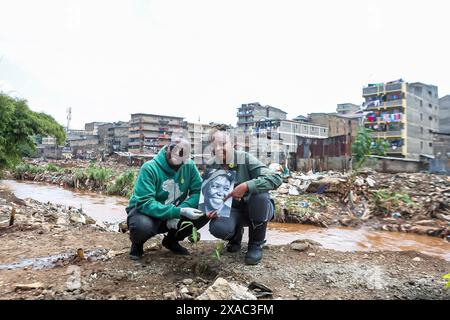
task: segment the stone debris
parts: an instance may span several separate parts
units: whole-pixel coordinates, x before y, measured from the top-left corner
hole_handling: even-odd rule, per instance
[[[256,296],[250,292],[247,288],[241,285],[231,282],[219,277],[212,285],[205,290],[201,295],[196,298],[198,300],[257,300]]]
[[[280,222],[309,224],[324,227],[339,224],[344,226],[353,227],[365,224],[380,230],[390,231],[407,232],[440,237],[450,239],[450,177],[425,173],[402,173],[396,174],[378,173],[370,169],[364,169],[355,174],[329,171],[316,173],[310,172],[306,174],[293,172],[289,177],[284,177],[284,182],[279,189],[270,192],[276,204],[276,212],[275,221]]]

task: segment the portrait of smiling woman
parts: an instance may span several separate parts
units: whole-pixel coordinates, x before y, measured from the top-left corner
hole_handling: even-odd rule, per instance
[[[216,212],[218,216],[227,217],[230,215],[232,201],[231,197],[224,202],[225,197],[233,190],[235,177],[235,171],[217,170],[210,170],[205,173],[203,180],[199,204],[199,209],[205,213]]]

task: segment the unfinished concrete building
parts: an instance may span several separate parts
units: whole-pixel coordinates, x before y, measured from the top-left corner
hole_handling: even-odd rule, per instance
[[[328,136],[331,137],[346,135],[350,136],[353,140],[356,137],[361,117],[363,117],[363,114],[347,113],[348,114],[330,113],[310,113],[308,116],[312,124],[316,124],[324,126],[328,128]]]
[[[433,137],[434,159],[430,160],[430,172],[443,173],[450,174],[450,95],[446,95],[439,100],[439,124],[438,131],[433,132]]]
[[[237,113],[238,120],[237,123],[237,127],[241,129],[250,129],[254,127],[256,122],[265,119],[272,119],[285,120],[287,113],[281,109],[270,106],[263,106],[258,102],[254,103],[242,104]]]
[[[130,126],[129,131],[128,151],[133,153],[156,154],[165,145],[170,142],[172,134],[176,132],[186,131],[186,125],[182,117],[178,117],[152,114],[136,113],[138,114],[131,114]]]
[[[387,152],[387,156],[415,159],[419,159],[421,155],[433,155],[433,136],[432,132],[437,130],[439,123],[438,119],[439,115],[439,109],[438,88],[433,85],[429,85],[418,82],[412,83],[408,83],[400,79],[400,80],[384,83],[371,84],[363,88],[364,108],[366,115],[364,122],[364,126],[374,131],[373,137],[387,141],[389,145]]]
[[[337,107],[336,112],[339,114],[353,114],[360,110],[360,106],[352,103],[341,103],[343,104],[338,104]]]
[[[205,149],[208,144],[208,138],[210,131],[214,126],[211,124],[207,124],[187,122],[188,138],[191,143],[191,154],[195,157],[201,157],[205,151]]]

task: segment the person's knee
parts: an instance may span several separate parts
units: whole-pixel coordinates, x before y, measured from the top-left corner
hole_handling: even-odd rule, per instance
[[[210,223],[209,230],[211,234],[215,237],[219,239],[226,240],[230,239],[234,234],[235,231],[233,226],[225,223],[224,221],[218,220],[221,218],[214,220],[213,219]]]
[[[252,194],[248,201],[249,204],[253,203],[261,205],[262,204],[268,205],[268,204],[270,201],[270,196],[268,192],[264,192],[262,193]]]
[[[255,194],[250,197],[248,204],[249,216],[250,220],[259,221],[268,221],[272,219],[274,215],[275,208],[273,202],[272,202],[268,193],[261,193],[259,194]]]
[[[154,223],[151,218],[143,215],[136,215],[129,218],[129,224],[130,238],[132,242],[140,243],[145,241],[156,234],[155,230],[156,228]]]

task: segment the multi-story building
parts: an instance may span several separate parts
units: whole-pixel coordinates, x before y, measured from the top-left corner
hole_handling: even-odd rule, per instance
[[[238,120],[237,124],[238,128],[248,129],[253,127],[255,123],[261,120],[266,119],[278,119],[285,120],[287,113],[280,109],[270,106],[263,106],[258,102],[254,103],[242,104],[237,113]]]
[[[318,124],[324,126],[328,128],[328,137],[333,137],[345,135],[348,135],[354,138],[356,137],[360,121],[364,114],[350,113],[343,114],[337,113],[310,113],[308,116],[312,124]]]
[[[448,133],[450,133],[450,95],[447,95],[439,99],[439,132]]]
[[[130,127],[129,122],[124,122],[120,121],[115,123],[111,126],[108,129],[107,137],[105,143],[106,149],[109,153],[117,151],[128,151],[129,133]]]
[[[365,111],[366,115],[364,122],[364,126],[373,130],[373,137],[387,141],[390,145],[386,155],[404,158],[419,159],[421,155],[433,155],[433,136],[432,132],[437,130],[438,126],[439,107],[438,90],[437,86],[424,84],[419,82],[413,83],[408,83],[400,79],[400,80],[384,83],[370,84],[363,89],[363,96],[365,100],[363,107]]]
[[[436,172],[450,174],[450,95],[447,95],[439,99],[439,124],[438,131],[433,132],[433,140],[434,158],[430,162],[430,172]]]
[[[213,128],[213,124],[207,124],[187,122],[188,136],[191,143],[191,152],[194,156],[198,156],[202,155],[205,149],[208,144],[208,137],[211,129]]]
[[[100,154],[99,146],[98,135],[87,135],[79,139],[74,139],[70,141],[70,148],[74,157],[79,158],[91,159],[96,157]]]
[[[338,114],[353,114],[360,110],[360,106],[355,104],[349,103],[343,103],[337,105],[337,109],[336,110]]]
[[[85,126],[85,130],[91,133],[89,134],[91,135],[96,135],[98,134],[98,130],[99,126],[106,124],[108,124],[105,122],[93,122],[89,123],[86,123]]]
[[[138,114],[131,114],[129,134],[128,151],[134,153],[151,154],[155,154],[165,145],[170,142],[171,136],[173,132],[181,131],[186,127],[182,117],[167,116],[161,115],[137,113]]]

